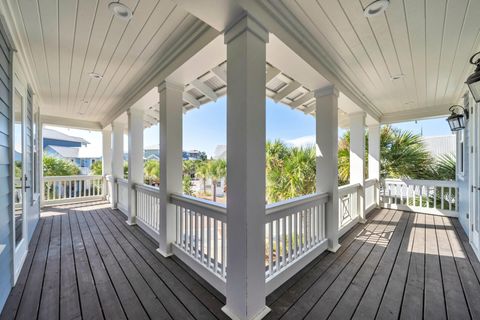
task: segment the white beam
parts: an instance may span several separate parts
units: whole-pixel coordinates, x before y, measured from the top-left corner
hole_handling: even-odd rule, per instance
[[[366,115],[364,111],[352,114],[349,115],[350,121],[350,184],[354,184],[359,183],[361,186],[358,193],[359,201],[357,208],[359,216],[362,222],[366,221],[365,218],[364,185],[365,179],[365,119]]]
[[[280,101],[298,89],[302,86],[301,84],[295,81],[294,81],[289,84],[273,97],[273,99],[275,102],[279,102]]]
[[[61,127],[70,128],[83,129],[99,131],[102,130],[102,126],[100,122],[91,121],[72,118],[68,118],[46,115],[41,115],[40,120],[43,124],[48,125],[60,126]]]
[[[204,83],[201,81],[197,79],[194,79],[190,84],[194,87],[211,100],[214,101],[216,101],[218,97],[217,96],[213,90]]]
[[[158,252],[165,257],[172,255],[171,244],[175,241],[176,227],[176,208],[174,204],[169,203],[169,195],[173,193],[182,193],[182,116],[183,104],[182,93],[184,89],[183,86],[164,81],[158,86],[160,111],[159,115],[160,119],[160,159],[160,184],[159,188],[160,196],[160,214],[159,245]]]
[[[183,94],[182,96],[184,101],[190,104],[194,107],[197,108],[201,105],[200,101],[195,98],[194,96],[187,92],[183,92]]]
[[[392,123],[409,121],[434,118],[445,117],[449,115],[450,113],[448,109],[450,107],[449,103],[444,105],[430,106],[421,108],[417,108],[405,110],[400,111],[391,113],[386,113],[381,116],[380,121],[381,124],[388,124]],[[399,107],[400,110],[405,108]]]
[[[325,90],[318,90],[315,92],[316,102],[314,105],[316,110],[316,143],[317,147],[316,168],[316,193],[329,193],[329,200],[326,207],[326,224],[325,228],[328,241],[328,249],[333,252],[337,251],[340,246],[338,240],[339,221],[338,210],[338,113],[338,90],[333,86]]]
[[[144,183],[144,167],[143,154],[144,126],[144,113],[143,109],[130,109],[128,112],[128,183],[129,187],[128,192],[129,196],[128,207],[128,217],[127,224],[132,225],[136,224],[136,192],[134,189],[135,185]]]
[[[210,71],[225,84],[227,84],[227,75],[224,69],[219,66],[217,66]]]
[[[265,165],[266,109],[265,111],[266,43],[268,39],[268,32],[249,16],[245,16],[225,33],[225,42],[227,46],[227,76],[229,85],[227,99],[227,169],[228,185],[227,224],[235,227],[229,228],[227,235],[227,261],[226,304],[222,309],[230,318],[243,320],[260,319],[270,311],[265,302]]]
[[[305,104],[310,101],[314,98],[314,92],[312,91],[305,94],[291,103],[290,104],[291,107],[296,108],[300,106]]]

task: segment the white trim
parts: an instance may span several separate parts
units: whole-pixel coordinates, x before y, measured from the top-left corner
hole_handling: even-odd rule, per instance
[[[404,110],[399,111],[390,113],[383,114],[380,118],[380,124],[389,124],[399,122],[403,122],[417,120],[437,118],[447,116],[449,113],[448,108],[450,104],[446,105],[428,106],[423,108],[419,108]]]

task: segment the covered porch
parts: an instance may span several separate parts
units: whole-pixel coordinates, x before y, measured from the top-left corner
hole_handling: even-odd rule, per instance
[[[225,297],[177,257],[165,258],[157,252],[157,241],[137,226],[129,226],[123,213],[104,202],[90,202],[81,204],[46,207],[33,236],[30,250],[16,285],[13,289],[0,317],[2,319],[69,319],[78,318],[91,319],[228,319],[221,309],[225,303]],[[394,318],[475,319],[480,316],[477,300],[480,293],[480,265],[457,219],[391,209],[374,209],[365,224],[356,225],[340,239],[341,248],[336,252],[324,252],[286,282],[266,297],[266,304],[272,310],[265,319],[390,319]]]

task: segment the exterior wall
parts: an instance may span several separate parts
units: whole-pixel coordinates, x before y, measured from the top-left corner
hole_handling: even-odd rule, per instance
[[[27,120],[26,127],[26,174],[31,179],[29,183],[30,187],[27,191],[27,208],[26,215],[28,235],[28,240],[30,241],[36,226],[39,219],[39,212],[38,203],[34,203],[33,187],[32,182],[33,184],[33,130],[32,126],[33,122],[33,96],[31,90],[27,90],[27,105],[26,116]]]
[[[11,150],[11,113],[12,67],[11,68],[12,55],[6,39],[6,33],[0,25],[0,309],[1,311],[11,289],[12,261],[11,225],[12,223],[12,187],[11,164],[12,151]]]
[[[467,235],[469,234],[469,223],[470,197],[469,174],[469,163],[470,137],[468,124],[465,129],[456,133],[457,165],[457,181],[459,185],[459,220]],[[469,95],[467,95],[464,101],[464,105],[469,108]],[[461,154],[461,142],[463,139],[463,157]],[[460,170],[462,164],[459,162],[463,160],[463,174]]]

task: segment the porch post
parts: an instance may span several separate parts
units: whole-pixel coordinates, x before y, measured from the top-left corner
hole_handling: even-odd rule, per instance
[[[102,131],[102,166],[103,186],[103,193],[107,198],[108,201],[111,201],[112,194],[112,190],[111,186],[107,180],[106,181],[107,176],[112,175],[112,133],[110,128],[104,128]]]
[[[227,170],[228,184],[227,217],[228,230],[227,235],[227,260],[226,305],[221,309],[233,319],[262,319],[270,310],[265,303],[265,264],[264,260],[265,248],[265,148],[266,130],[265,125],[266,113],[265,109],[266,53],[266,43],[268,39],[268,32],[250,16],[246,15],[226,31],[224,38],[227,48]]]
[[[380,124],[374,124],[368,126],[368,177],[371,179],[377,179],[377,185],[375,188],[375,202],[378,207],[379,205],[379,194],[380,172]]]
[[[164,80],[158,87],[159,94],[160,142],[160,181],[159,190],[160,192],[159,247],[157,251],[165,257],[172,255],[171,244],[175,241],[176,223],[176,210],[175,205],[169,203],[169,195],[173,193],[182,193],[182,142],[183,100],[182,96],[184,88],[182,85],[174,84]]]
[[[124,138],[124,131],[125,127],[124,124],[116,121],[115,120],[112,124],[113,137],[112,152],[112,175],[114,179],[119,178],[124,178],[124,173],[123,169],[124,163],[124,148],[123,144]],[[118,200],[117,197],[116,183],[114,181],[113,184],[112,197],[111,202],[112,208],[116,208]]]
[[[43,130],[44,126],[42,122],[39,123],[38,132],[38,159],[37,159],[39,166],[38,164],[38,169],[39,173],[38,174],[39,182],[40,198],[39,196],[40,202],[40,207],[43,207],[44,197],[45,199],[44,184],[43,163],[44,146],[43,139]]]
[[[128,217],[127,224],[132,225],[136,224],[136,197],[135,184],[144,184],[144,154],[143,149],[144,117],[144,113],[143,109],[138,109],[132,108],[127,112],[128,116],[128,187],[129,200],[128,203]]]
[[[365,112],[358,112],[350,115],[350,184],[354,184],[359,183],[361,187],[359,189],[357,209],[360,220],[360,222],[365,222],[365,205],[364,192],[365,170]]]
[[[316,193],[329,193],[329,200],[326,207],[326,224],[325,228],[328,241],[328,249],[333,252],[336,252],[340,246],[338,240],[339,223],[338,202],[338,101],[339,91],[333,86],[321,89],[315,91],[316,105],[316,143],[317,147],[316,168]]]

